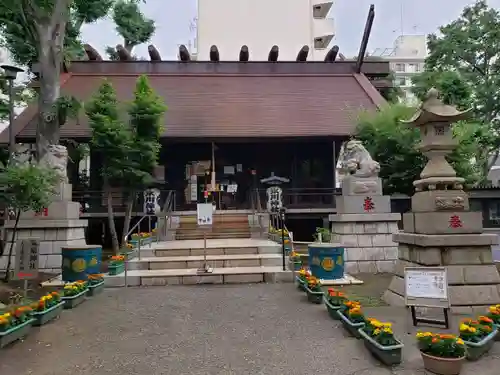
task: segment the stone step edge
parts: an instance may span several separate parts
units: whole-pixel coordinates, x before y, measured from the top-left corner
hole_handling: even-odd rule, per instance
[[[282,254],[264,253],[260,253],[258,254],[253,254],[215,255],[207,255],[207,261],[228,260],[242,260],[265,259],[282,259]],[[141,259],[135,258],[129,261],[129,263],[139,263],[146,262],[144,263],[163,262],[181,262],[200,261],[204,260],[204,256],[203,255],[199,256],[175,256],[153,257],[142,257]]]
[[[228,246],[220,246],[220,244],[211,244],[210,241],[207,242],[207,249],[244,249],[249,248],[272,247],[281,247],[281,245],[277,243],[270,241],[266,239],[262,239],[256,240],[250,238],[248,242],[240,244],[237,246],[232,245]],[[148,249],[165,251],[174,250],[196,250],[203,249],[203,239],[192,239],[188,240],[176,240],[179,241],[198,241],[202,243],[196,246],[190,247],[181,247],[183,246],[175,247],[169,247],[166,243],[175,241],[169,241],[153,242],[151,248],[149,245],[141,246],[141,250],[144,249]],[[230,240],[234,238],[229,238],[227,239],[215,239],[216,241],[223,240]],[[242,240],[241,238],[237,238],[237,240]],[[208,239],[213,241],[214,239]],[[255,240],[257,243],[254,243]]]
[[[243,284],[287,282],[293,282],[293,272],[288,270],[283,271],[281,267],[268,267],[243,267],[231,268],[214,268],[212,273],[202,274],[197,274],[197,269],[179,270],[168,270],[173,272],[165,272],[167,270],[155,271],[130,271],[125,279],[124,274],[116,276],[105,276],[105,286],[109,288],[118,288],[128,286],[132,287],[153,286],[195,285],[200,284]]]
[[[198,274],[198,268],[180,269],[171,269],[149,270],[129,270],[127,273],[127,277],[164,277],[187,276],[199,276],[222,275],[237,275],[269,273],[284,272],[293,272],[288,270],[284,271],[281,266],[260,266],[256,267],[225,267],[213,268],[213,272],[205,274]],[[112,276],[108,274],[105,274],[105,278],[113,279],[114,278],[124,278],[126,274],[122,273],[121,274]]]

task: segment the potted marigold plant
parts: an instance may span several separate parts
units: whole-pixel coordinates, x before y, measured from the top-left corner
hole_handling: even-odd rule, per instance
[[[30,306],[33,310],[34,326],[41,326],[59,317],[64,307],[65,302],[61,300],[61,296],[59,292],[54,291],[43,296],[36,302],[35,302]]]
[[[299,271],[297,277],[296,275],[296,280],[298,289],[302,291],[306,291],[307,281],[310,276],[311,278],[311,272],[303,268],[302,267]]]
[[[341,319],[338,314],[337,311],[343,308],[344,304],[347,300],[345,294],[332,288],[329,288],[326,294],[323,299],[325,305],[331,318],[337,320]]]
[[[464,342],[467,348],[467,353],[466,358],[472,361],[476,360],[489,351],[493,345],[495,337],[497,333],[497,328],[493,324],[493,320],[486,316],[479,316],[477,320],[469,319],[463,320],[459,327],[460,333],[460,337]]]
[[[293,250],[292,250],[289,257],[289,268],[294,271],[299,271],[301,268],[302,267],[302,263],[301,258],[299,253]]]
[[[364,342],[365,347],[371,352],[373,356],[380,360],[384,364],[389,366],[393,365],[400,364],[402,359],[402,352],[403,344],[394,337],[391,323],[383,322],[373,318],[367,318],[364,327],[359,329],[360,335]]]
[[[128,261],[134,258],[135,254],[135,246],[131,243],[127,243],[125,247],[121,250],[120,255],[124,255]]]
[[[88,290],[87,295],[89,296],[93,296],[102,292],[104,288],[104,279],[103,274],[92,274],[88,275]]]
[[[321,285],[320,280],[313,276],[310,276],[307,280],[307,284],[305,288],[306,288],[307,298],[309,302],[317,304],[321,304],[323,299],[324,294],[321,288]]]
[[[0,314],[0,348],[1,348],[28,335],[34,321],[32,317],[33,309],[28,306],[22,306],[18,307],[12,308]]]
[[[124,272],[125,270],[125,256],[123,255],[115,255],[110,257],[110,260],[108,264],[108,271],[109,275],[118,275]]]
[[[75,307],[85,301],[85,296],[88,290],[88,286],[87,282],[83,281],[77,281],[75,282],[69,283],[64,286],[62,299],[65,303],[64,308],[67,309],[71,309]]]
[[[423,360],[424,368],[433,373],[440,375],[459,375],[465,358],[466,348],[464,341],[460,338],[454,335],[448,334],[434,334],[430,332],[418,332],[416,336],[419,349]]]
[[[487,316],[493,321],[493,325],[497,328],[497,333],[495,337],[495,341],[500,341],[500,304],[492,306],[489,307]]]
[[[141,232],[139,233],[135,233],[131,235],[131,240],[129,241],[133,246],[138,247],[140,243],[141,246],[148,244],[152,242],[152,234],[150,233],[145,232]]]
[[[362,312],[360,303],[356,301],[345,301],[344,306],[340,309],[336,311],[345,329],[353,336],[357,338],[361,338],[359,331],[359,329],[364,327],[365,323],[365,318],[363,312]]]

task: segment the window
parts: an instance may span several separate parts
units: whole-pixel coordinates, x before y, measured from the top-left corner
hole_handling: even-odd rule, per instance
[[[398,72],[405,72],[405,64],[401,63],[397,63],[395,66],[395,71]]]
[[[409,65],[408,63],[408,72],[420,72],[420,68],[419,64],[414,63],[410,63]]]
[[[493,224],[499,224],[500,222],[500,201],[496,200],[493,200],[488,203],[489,214],[489,218],[490,222],[493,222]]]

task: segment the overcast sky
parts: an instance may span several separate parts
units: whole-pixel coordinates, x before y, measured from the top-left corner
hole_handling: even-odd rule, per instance
[[[403,0],[335,0],[330,16],[335,18],[335,22],[337,35],[334,43],[339,45],[341,51],[347,56],[356,55],[358,50],[367,14],[370,4],[375,4],[376,15],[369,46],[368,51],[372,51],[376,48],[391,47],[395,38],[401,34],[425,34],[435,32],[439,26],[450,22],[458,17],[463,7],[474,2],[470,0],[421,0],[417,1]],[[156,21],[157,29],[152,42],[160,51],[164,59],[176,59],[178,44],[187,44],[194,36],[189,27],[190,22],[196,15],[196,0],[148,0],[142,7],[145,14]],[[106,45],[114,45],[121,43],[111,20],[104,20],[95,24],[85,26],[83,33],[84,40],[102,51]],[[148,57],[146,46],[140,46],[135,51],[136,55]],[[490,6],[500,8],[500,0],[489,0]]]

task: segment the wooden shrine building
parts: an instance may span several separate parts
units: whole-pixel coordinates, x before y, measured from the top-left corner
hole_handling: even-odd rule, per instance
[[[208,61],[193,61],[185,46],[179,47],[179,61],[164,61],[155,46],[149,46],[150,61],[136,60],[121,47],[117,47],[120,61],[104,61],[93,47],[85,45],[88,60],[71,62],[65,69],[61,79],[61,91],[63,95],[71,95],[84,102],[89,101],[104,79],[108,79],[117,92],[118,98],[124,104],[132,99],[137,78],[146,73],[151,84],[167,105],[159,164],[158,185],[163,191],[175,191],[176,210],[191,209],[203,198],[203,191],[213,178],[216,186],[214,198],[220,209],[249,208],[250,202],[249,195],[253,188],[263,189],[267,187],[261,180],[271,176],[284,177],[285,204],[290,207],[333,206],[334,202],[336,157],[342,142],[352,135],[355,129],[355,117],[361,110],[374,111],[385,103],[384,96],[391,87],[388,61],[363,61],[375,11],[371,8],[357,59],[344,59],[337,46],[332,47],[323,62],[307,61],[309,50],[307,46],[299,48],[296,61],[279,61],[279,46],[271,46],[268,61],[251,61],[251,53],[246,46],[235,52],[235,61],[220,61],[217,47],[213,45]],[[37,124],[37,105],[30,105],[15,120],[14,131],[17,143],[34,143]],[[87,143],[91,136],[88,120],[82,110],[77,120],[69,120],[61,129],[61,139]],[[98,193],[103,189],[98,171],[99,161],[91,155],[90,184],[84,191]],[[8,143],[8,129],[0,135],[0,143]],[[73,179],[72,183],[76,189],[78,183]]]

